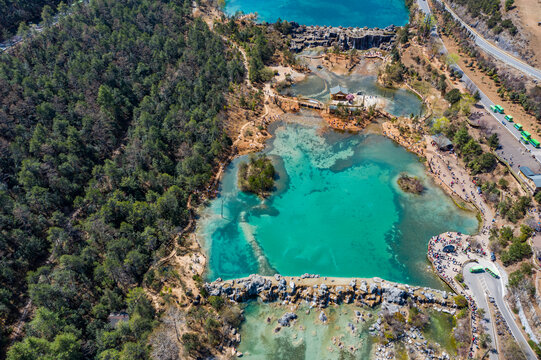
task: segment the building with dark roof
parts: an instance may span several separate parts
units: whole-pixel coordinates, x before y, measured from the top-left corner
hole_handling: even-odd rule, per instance
[[[348,94],[348,89],[339,85],[338,86],[332,87],[330,90],[330,95],[332,100],[337,100],[342,101],[347,100],[346,98]]]
[[[440,135],[435,135],[431,136],[431,137],[433,141],[440,150],[449,151],[453,149],[453,145],[451,141],[446,137],[444,135],[438,134]]]
[[[520,173],[522,177],[533,192],[535,193],[541,189],[541,174],[537,174],[532,171],[529,167],[523,166],[520,169]]]

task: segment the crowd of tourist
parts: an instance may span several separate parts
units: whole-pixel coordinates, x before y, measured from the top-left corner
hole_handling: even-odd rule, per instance
[[[428,246],[428,255],[429,259],[432,263],[434,268],[440,277],[456,290],[458,290],[456,286],[453,286],[454,280],[451,275],[459,272],[463,264],[458,258],[456,249],[462,248],[462,237],[459,233],[455,236],[448,232],[445,236],[438,235],[430,239]],[[443,249],[451,245],[455,251],[445,252]]]
[[[484,216],[486,211],[486,205],[482,194],[477,190],[477,186],[474,181],[472,181],[463,173],[457,174],[451,166],[450,161],[443,158],[441,154],[437,153],[436,156],[441,160],[437,164],[432,157],[429,161],[429,171],[434,174],[436,179],[440,182],[441,185],[446,185],[449,190],[459,197],[474,204]]]

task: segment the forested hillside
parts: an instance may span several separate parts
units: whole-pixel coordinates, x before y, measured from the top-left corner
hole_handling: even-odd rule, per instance
[[[503,30],[507,30],[511,35],[515,35],[518,31],[516,27],[510,19],[502,19],[502,8],[500,0],[451,0],[451,1],[466,7],[469,15],[486,23],[489,29],[491,29],[496,34],[500,34]],[[512,5],[514,1],[512,0],[506,0],[506,8]]]
[[[0,41],[1,41],[15,34],[20,23],[23,22],[27,23],[31,22],[36,23],[40,21],[42,12],[45,6],[49,6],[49,10],[57,7],[61,0],[0,0]]]
[[[67,359],[88,358],[111,359],[144,359],[147,355],[146,337],[156,321],[153,308],[140,287],[141,283],[160,280],[145,278],[145,273],[152,262],[167,251],[175,235],[188,219],[186,201],[189,193],[208,183],[213,167],[230,142],[221,129],[219,115],[225,104],[224,95],[230,83],[243,81],[244,69],[238,55],[227,51],[219,38],[200,20],[190,20],[190,0],[96,0],[87,5],[77,5],[71,15],[0,58],[0,317],[4,343],[8,345],[9,326],[17,321],[20,310],[30,298],[36,310],[26,329],[25,338],[11,346],[7,354],[8,359]],[[115,329],[108,324],[108,314],[127,309],[130,320]]]

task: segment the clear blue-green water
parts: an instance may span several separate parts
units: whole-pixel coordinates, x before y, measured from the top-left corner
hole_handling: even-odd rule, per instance
[[[318,318],[321,310],[313,309],[306,314],[307,306],[300,306],[295,312],[299,318],[288,327],[281,328],[279,332],[274,331],[278,325],[277,321],[285,312],[292,311],[289,308],[272,304],[266,304],[250,303],[245,310],[245,321],[241,328],[241,342],[238,350],[244,354],[243,358],[254,360],[312,360],[323,359],[327,360],[336,359],[369,359],[372,346],[372,340],[368,332],[368,327],[375,322],[375,317],[369,318],[367,313],[376,311],[349,305],[328,308],[324,310],[328,319],[327,323],[322,323]],[[361,311],[364,322],[355,315],[355,311]]]
[[[461,211],[425,174],[423,166],[415,156],[383,136],[339,133],[325,128],[320,118],[310,113],[303,112],[277,125],[273,131],[275,136],[269,143],[265,151],[273,160],[280,176],[275,194],[265,200],[239,191],[237,184],[237,169],[244,157],[236,158],[228,168],[222,182],[219,196],[203,211],[198,228],[198,235],[209,256],[207,277],[212,280],[218,277],[226,279],[241,277],[254,273],[267,274],[278,272],[284,275],[319,274],[323,276],[358,277],[379,277],[392,281],[441,288],[441,283],[429,268],[426,258],[427,244],[431,236],[447,231],[474,233],[478,227],[474,214]],[[396,184],[396,179],[402,171],[421,178],[427,189],[420,195],[403,193]]]
[[[325,69],[311,69],[312,73],[303,80],[294,84],[282,92],[288,95],[301,96],[318,100],[325,103],[330,101],[330,89],[335,86],[339,85],[347,88],[350,93],[356,94],[361,93],[362,95],[355,96],[376,97],[384,101],[384,109],[389,113],[395,116],[401,116],[420,115],[424,109],[421,101],[414,92],[403,89],[389,89],[378,85],[376,76],[369,76],[357,74],[339,75]]]
[[[245,13],[253,13],[257,12],[259,20],[271,23],[275,22],[279,19],[291,21],[306,25],[357,27],[378,27],[383,28],[391,25],[402,26],[408,22],[409,15],[404,0],[345,0],[333,2],[326,0],[226,0],[225,12],[230,15],[234,15],[238,11]]]

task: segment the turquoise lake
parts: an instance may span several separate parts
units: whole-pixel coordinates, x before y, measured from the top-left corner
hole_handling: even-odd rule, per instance
[[[250,0],[226,0],[225,12],[229,15],[233,15],[239,11],[246,13],[253,13],[257,12],[259,21],[274,23],[279,19],[291,21],[306,25],[310,25],[354,27],[378,27],[383,28],[390,25],[403,26],[408,22],[409,16],[404,0],[345,0],[332,2],[327,0],[276,0],[272,1]]]
[[[475,233],[478,225],[475,215],[459,210],[445,193],[431,181],[417,157],[383,136],[339,133],[325,128],[320,117],[314,113],[302,112],[274,125],[273,136],[264,152],[272,158],[279,175],[276,192],[266,200],[239,191],[237,184],[238,165],[247,157],[236,158],[228,167],[222,182],[219,196],[203,211],[198,227],[198,236],[209,256],[207,279],[213,280],[219,277],[226,279],[242,277],[254,273],[268,275],[278,272],[284,275],[319,274],[323,276],[352,277],[380,277],[391,281],[442,288],[442,284],[430,269],[426,258],[427,244],[430,237],[446,231]],[[396,181],[401,172],[419,176],[427,189],[420,195],[406,194],[397,187]]]

